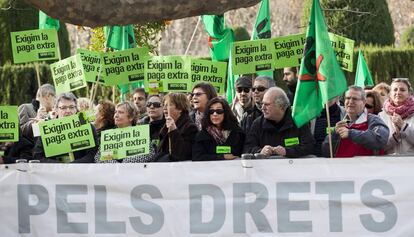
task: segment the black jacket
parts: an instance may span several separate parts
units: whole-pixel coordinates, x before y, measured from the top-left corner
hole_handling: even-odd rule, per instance
[[[263,114],[262,111],[258,108],[256,104],[255,104],[253,108],[249,109],[248,111],[243,114],[241,122],[240,122],[242,130],[243,130],[245,134],[248,134],[252,125],[254,121],[255,120]]]
[[[286,157],[293,158],[302,157],[313,153],[314,139],[307,124],[299,128],[296,127],[291,116],[291,110],[287,108],[284,118],[277,124],[265,119],[263,115],[254,121],[246,140],[244,148],[244,153],[259,153],[265,145],[269,145],[273,147],[282,146],[286,149]],[[290,145],[286,146],[287,138],[293,140],[297,139],[299,140]]]
[[[100,143],[99,139],[97,135],[95,127],[91,124],[93,134],[95,142],[95,147],[90,148],[73,152],[74,158],[75,160],[71,163],[94,163],[94,157],[98,150]],[[61,155],[46,158],[43,147],[43,144],[39,136],[36,142],[36,144],[33,151],[33,158],[43,163],[59,163],[58,157],[63,156]]]
[[[224,154],[216,154],[216,146],[231,146],[231,154],[235,155],[240,157],[242,153],[245,136],[243,131],[239,128],[236,129],[231,131],[229,136],[226,141],[222,144],[218,144],[212,136],[204,129],[199,132],[196,137],[195,142],[193,146],[192,159],[194,161],[205,161],[224,160]]]
[[[160,132],[160,137],[159,135],[160,143],[157,152],[156,161],[162,162],[191,160],[192,150],[192,144],[194,143],[195,137],[198,131],[197,127],[191,120],[188,114],[182,114],[176,122],[177,129],[168,133],[168,128],[164,125]],[[169,154],[170,151],[169,146],[171,140],[171,154]]]
[[[160,131],[165,124],[166,121],[164,117],[160,120],[150,121],[149,117],[147,116],[140,120],[141,125],[142,124],[149,124],[150,130],[150,138],[151,140],[158,139]]]

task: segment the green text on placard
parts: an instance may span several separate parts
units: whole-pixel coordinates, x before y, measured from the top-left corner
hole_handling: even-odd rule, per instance
[[[87,82],[93,82],[104,83],[102,75],[99,72],[101,68],[101,53],[84,49],[79,49],[78,48],[77,53],[81,55],[81,59],[83,66],[85,74],[85,78]],[[98,76],[100,77],[98,80]]]
[[[130,127],[113,129],[102,131],[101,136],[101,142],[100,149],[101,155],[100,159],[103,160],[118,159],[122,159],[129,156],[138,155],[142,155],[149,154],[150,137],[149,134],[149,125],[141,125],[137,126],[132,126]]]
[[[44,29],[42,30],[32,30],[15,32],[11,32],[11,39],[13,58],[15,64],[22,63],[39,61],[54,60],[58,60],[60,56],[58,38],[56,29]]]
[[[104,53],[101,60],[103,77],[107,86],[122,85],[142,81],[144,80],[144,64],[148,56],[149,50],[145,48],[134,48],[120,51]]]
[[[65,59],[57,62],[50,65],[53,78],[57,94],[73,91],[81,88],[86,87],[86,83],[83,65],[81,60],[81,56],[79,54],[72,56]]]
[[[86,122],[86,119],[83,113],[79,113],[74,115],[62,118],[41,122],[39,125],[40,133],[43,146],[46,157],[54,156],[63,154],[79,150],[90,148],[95,146],[95,141],[93,135],[92,128],[90,124]]]
[[[191,59],[191,77],[192,87],[198,83],[202,82],[211,83],[216,89],[219,94],[225,93],[224,89],[225,87],[227,68],[227,62],[214,62],[207,60],[195,59]]]
[[[18,107],[16,106],[0,106],[0,142],[14,142],[19,140],[19,124],[18,111],[17,113]]]
[[[252,73],[262,71],[266,71],[273,70],[273,65],[274,57],[272,49],[271,41],[267,39],[263,40],[259,40],[243,41],[235,42],[232,49],[232,64],[233,74],[238,75]]]

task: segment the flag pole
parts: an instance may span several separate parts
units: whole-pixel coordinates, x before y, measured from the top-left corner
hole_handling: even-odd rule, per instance
[[[331,158],[333,158],[333,154],[332,141],[331,130],[330,121],[330,117],[328,101],[327,101],[325,105],[326,114],[327,120],[328,136],[329,143],[330,157]]]
[[[198,17],[198,20],[194,30],[191,38],[189,43],[187,47],[184,55],[187,55],[188,52],[193,40],[196,33],[198,27],[201,20],[201,17]]]
[[[39,68],[39,63],[37,62],[33,63],[35,64],[36,78],[37,78],[38,88],[42,87],[41,86],[41,82]]]
[[[169,154],[171,157],[172,151],[172,150],[171,143],[172,145],[171,139],[168,133],[170,132],[167,132],[168,139],[169,145]],[[168,117],[170,117],[170,107],[169,105],[170,101],[167,106],[167,109]]]

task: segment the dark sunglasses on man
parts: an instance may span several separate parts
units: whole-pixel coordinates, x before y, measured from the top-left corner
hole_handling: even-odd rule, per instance
[[[267,88],[268,90],[268,88],[261,86],[256,86],[258,87],[253,87],[252,90],[252,92],[255,92],[257,90],[259,92],[264,92]]]
[[[160,108],[161,107],[161,103],[159,102],[147,102],[146,105],[146,107],[150,107],[153,106],[155,108]]]
[[[251,88],[245,87],[237,87],[236,89],[238,93],[242,93],[243,90],[245,93],[249,93]]]

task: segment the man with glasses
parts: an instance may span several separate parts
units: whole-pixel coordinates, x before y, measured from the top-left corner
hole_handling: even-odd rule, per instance
[[[389,135],[389,129],[382,119],[376,115],[372,114],[368,114],[366,108],[365,110],[366,97],[365,91],[360,87],[356,86],[350,86],[345,94],[345,110],[346,114],[344,118],[335,125],[335,132],[332,133],[332,142],[334,157],[342,157],[365,156],[379,155],[384,154],[383,150],[387,142]],[[329,145],[329,136],[327,136],[322,146],[322,152],[324,156],[328,157],[330,156]]]
[[[255,78],[252,89],[252,92],[254,104],[253,108],[245,113],[244,114],[241,121],[241,127],[246,134],[248,133],[252,124],[254,120],[262,115],[262,111],[261,110],[263,97],[267,90],[270,88],[275,86],[275,82],[272,77],[264,76],[259,76]]]
[[[246,138],[244,149],[244,153],[260,153],[266,156],[276,156],[294,158],[307,156],[313,153],[314,140],[307,124],[299,128],[297,128],[291,116],[290,103],[286,94],[280,87],[271,87],[264,95],[262,103],[262,109],[263,115],[258,118],[254,121]]]
[[[70,116],[75,114],[78,112],[77,103],[77,98],[71,93],[63,93],[58,96],[56,101],[54,109],[56,114],[56,118],[61,118]],[[96,130],[92,124],[91,125],[95,142],[95,147],[90,148],[73,152],[73,155],[74,163],[94,163],[94,157],[98,149],[99,145],[99,140],[97,136]],[[39,160],[43,163],[58,163],[61,161],[69,160],[67,158],[71,154],[67,154],[51,157],[46,158],[43,147],[43,144],[40,138],[37,139],[33,154],[34,159]]]
[[[232,109],[232,111],[235,115],[239,123],[241,123],[242,118],[245,113],[250,113],[253,108],[254,105],[252,97],[252,80],[250,77],[246,76],[241,76],[243,77],[238,78],[235,83],[236,91],[236,100],[237,101],[233,102]]]

